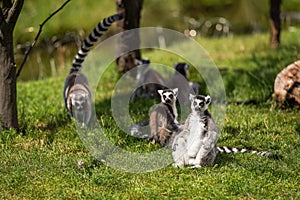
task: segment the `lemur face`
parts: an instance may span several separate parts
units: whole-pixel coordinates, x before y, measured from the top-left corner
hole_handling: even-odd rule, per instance
[[[161,98],[161,102],[169,104],[173,104],[171,103],[176,102],[178,92],[178,88],[174,88],[176,89],[170,89],[158,90],[159,95],[160,93]]]
[[[196,95],[194,95],[190,94],[191,108],[194,111],[199,112],[203,112],[207,110],[210,103],[211,103],[211,99],[210,96]]]
[[[70,95],[71,99],[72,106],[77,110],[83,110],[87,99],[88,95],[84,93],[75,93]]]

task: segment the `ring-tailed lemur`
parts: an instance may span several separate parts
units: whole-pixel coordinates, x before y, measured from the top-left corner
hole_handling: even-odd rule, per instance
[[[79,50],[72,63],[72,67],[65,81],[64,89],[63,93],[65,104],[65,106],[69,113],[71,117],[73,117],[85,127],[89,124],[92,114],[92,99],[87,77],[81,72],[82,64],[91,48],[97,41],[108,29],[112,23],[123,18],[122,14],[116,14],[103,19],[97,26],[96,26],[92,32],[83,42]]]
[[[149,68],[150,61],[144,59],[140,60],[136,59],[137,65],[147,65],[140,70],[138,69],[137,77],[137,81],[138,85],[147,81],[153,80],[152,81],[160,84],[153,84],[150,89],[144,85],[136,89],[131,98],[131,102],[138,96],[148,96],[149,98],[150,91],[155,91],[159,95],[156,90],[162,89],[173,88],[177,88],[180,92],[177,97],[177,101],[179,100],[180,105],[186,106],[190,104],[188,96],[191,92],[197,94],[200,86],[199,83],[189,82],[187,77],[189,69],[189,64],[181,62],[177,63],[174,63],[175,72],[171,78],[164,84],[167,86],[163,86],[164,82],[165,82],[161,75],[157,72]],[[144,134],[142,130],[145,126],[149,125],[149,119],[138,123],[132,126],[131,131],[131,135],[143,138],[147,138],[147,134]],[[180,107],[183,108],[181,111],[187,111],[185,112],[181,112],[182,116],[189,113],[188,109],[184,107]],[[152,77],[145,76],[149,70],[152,70]]]
[[[155,98],[159,97],[159,93],[158,95],[157,92],[159,89],[164,89],[168,88],[164,86],[165,80],[161,74],[155,70],[150,68],[150,60],[146,59],[135,59],[135,63],[138,68],[137,69],[136,81],[138,86],[139,86],[134,92],[132,96],[131,101],[135,100],[138,97],[146,97]]]
[[[170,145],[172,145],[171,139],[172,141],[173,137],[180,127],[180,125],[178,121],[178,115],[176,106],[176,102],[178,93],[178,88],[174,88],[176,89],[170,89],[158,90],[159,95],[160,93],[161,98],[161,102],[151,111],[149,120],[149,124],[150,128],[151,138],[154,142],[158,143],[162,146],[166,147],[170,147]]]
[[[241,149],[223,146],[224,147],[218,147],[217,144],[218,134],[218,130],[216,125],[212,117],[208,111],[208,107],[211,101],[210,96],[194,95],[190,94],[191,107],[192,111],[189,116],[186,120],[183,130],[177,135],[175,137],[172,147],[173,150],[172,154],[174,161],[174,167],[182,167],[188,165],[197,168],[203,166],[213,166],[216,157],[218,153],[246,153],[246,152],[269,157],[271,158],[275,158],[278,156],[269,152],[263,151],[256,151],[245,149]]]
[[[200,86],[199,84],[194,82],[190,82],[188,79],[189,69],[189,64],[182,62],[178,62],[180,63],[174,63],[175,72],[170,79],[166,82],[166,86],[169,88],[178,88],[180,92],[177,99],[180,105],[185,107],[182,107],[184,112],[182,114],[185,116],[187,116],[189,112],[189,104],[190,106],[189,95],[190,93],[194,94],[198,94],[198,93]]]
[[[174,88],[176,89],[171,89],[157,90],[161,97],[161,102],[153,107],[155,108],[150,111],[150,115],[149,120],[132,126],[131,131],[131,135],[141,137],[145,139],[151,140],[156,143],[158,143],[162,146],[170,148],[173,142],[174,137],[176,133],[180,130],[181,126],[178,121],[178,115],[176,105],[176,101],[178,93],[178,88]],[[141,126],[145,126],[149,124],[150,128],[150,135],[143,135],[140,130],[141,130]]]
[[[188,63],[180,62],[174,64],[175,73],[171,78],[166,84],[168,87],[175,88],[179,88],[179,89],[181,96],[185,95],[187,99],[190,93],[198,94],[200,86],[201,85],[195,82],[190,82],[188,79],[189,69],[190,67]],[[189,92],[186,96],[186,93],[181,93],[183,92]]]

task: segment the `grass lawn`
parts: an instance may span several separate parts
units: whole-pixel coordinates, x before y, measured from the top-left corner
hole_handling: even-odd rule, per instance
[[[0,199],[186,199],[300,199],[300,184],[299,161],[300,149],[299,145],[300,123],[299,108],[282,110],[273,106],[274,102],[271,97],[274,81],[277,73],[288,64],[299,59],[300,47],[299,43],[300,29],[295,32],[283,32],[282,37],[282,46],[276,50],[268,48],[268,34],[260,34],[249,36],[235,36],[231,38],[209,39],[197,38],[198,42],[205,48],[219,68],[224,82],[228,102],[224,124],[219,139],[219,144],[263,150],[267,150],[282,155],[282,159],[274,160],[252,155],[223,155],[219,156],[214,167],[210,168],[190,169],[176,169],[170,165],[152,172],[136,173],[126,172],[114,168],[95,160],[78,135],[74,122],[70,120],[63,106],[62,91],[65,77],[62,75],[58,77],[18,84],[18,105],[21,134],[17,133],[13,130],[5,131],[0,134]],[[149,152],[159,149],[157,146],[129,136],[121,130],[112,118],[111,104],[110,100],[114,85],[119,76],[113,66],[105,72],[102,84],[98,86],[99,92],[95,95],[97,116],[107,138],[119,147],[132,152]],[[136,118],[143,119],[146,115],[145,113],[154,102],[153,100],[145,100],[138,103],[132,111]],[[145,51],[144,55],[157,63],[172,62],[178,61],[170,57],[161,55],[156,51]],[[193,81],[202,82],[201,78],[192,68],[190,76]],[[257,104],[239,105],[233,102],[255,100]],[[84,161],[83,167],[78,167],[78,161]],[[208,93],[204,88],[200,93]]]

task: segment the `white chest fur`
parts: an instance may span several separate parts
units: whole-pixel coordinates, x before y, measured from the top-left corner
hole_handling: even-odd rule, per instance
[[[178,115],[177,110],[175,102],[172,106],[174,117],[174,122],[175,124],[179,124],[178,119]]]
[[[204,135],[206,131],[205,127],[205,123],[203,118],[198,114],[196,113],[192,113],[190,117],[189,127],[189,134],[187,140],[187,148],[188,146],[187,152],[190,157],[195,157],[199,150],[203,142]]]

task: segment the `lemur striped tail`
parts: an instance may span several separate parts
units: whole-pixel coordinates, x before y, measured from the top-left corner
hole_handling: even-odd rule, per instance
[[[92,46],[96,43],[99,38],[106,32],[113,22],[123,19],[123,15],[121,14],[115,14],[106,18],[105,18],[100,22],[98,24],[93,30],[90,34],[83,42],[80,49],[79,50],[72,63],[72,67],[70,71],[70,73],[74,72],[75,71],[79,71],[82,66],[83,61],[84,63],[85,58],[87,55]]]
[[[246,148],[241,149],[232,147],[223,146],[219,147],[219,145],[217,148],[220,153],[224,153],[228,154],[235,153],[249,153],[258,155],[263,156],[267,156],[265,157],[277,159],[281,157],[280,156],[275,154],[273,154],[267,151],[261,151],[245,149]]]

